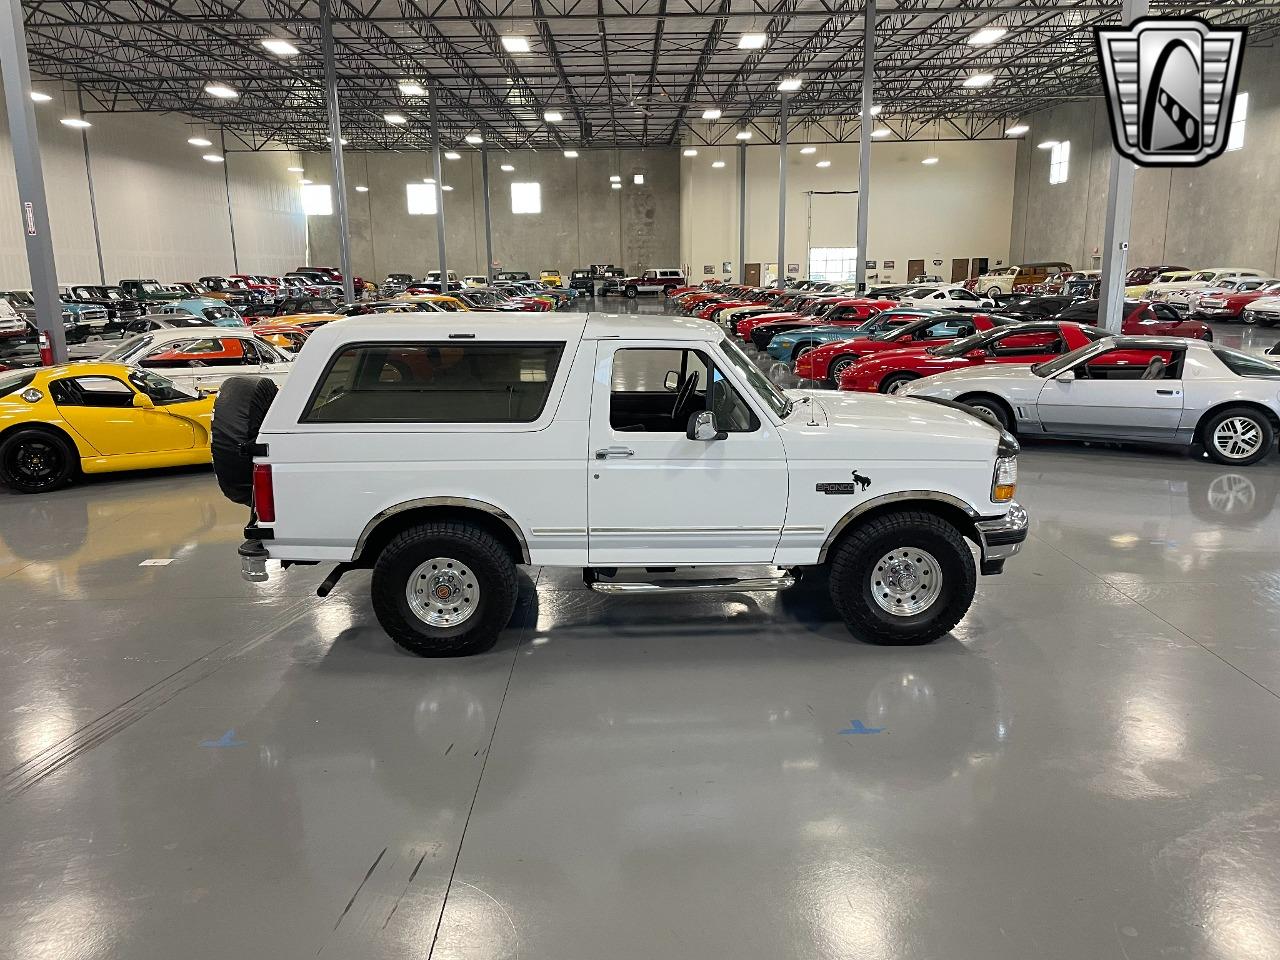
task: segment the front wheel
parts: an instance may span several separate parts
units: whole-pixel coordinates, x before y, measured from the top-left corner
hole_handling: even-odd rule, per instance
[[[987,297],[991,298],[995,297],[1003,292],[1000,288],[996,286],[991,286],[986,292]]]
[[[410,528],[395,536],[380,553],[373,570],[371,586],[373,608],[382,626],[398,645],[414,654],[431,657],[468,655],[488,649],[511,619],[517,596],[516,568],[509,554],[491,534],[468,523],[434,522]]]
[[[994,423],[1004,430],[1012,433],[1014,427],[1012,418],[1008,409],[1002,402],[992,397],[980,395],[960,398],[959,402],[970,408],[976,413]]]
[[[859,527],[836,547],[830,566],[830,592],[835,608],[853,634],[871,643],[883,645],[918,645],[928,643],[950,631],[969,610],[976,588],[976,566],[967,542],[956,528],[936,515],[915,510],[880,515]]]
[[[848,356],[836,360],[832,362],[829,368],[828,375],[832,385],[839,388],[841,376],[845,370],[852,366],[857,361],[856,357]]]
[[[1264,459],[1275,445],[1275,434],[1271,422],[1266,415],[1248,407],[1232,407],[1211,415],[1205,422],[1201,432],[1201,438],[1208,456],[1218,463],[1237,466],[1250,465]]]
[[[23,429],[9,435],[0,446],[0,481],[21,493],[41,493],[55,490],[69,483],[74,474],[77,463],[75,452],[64,438],[46,430],[36,429]]]
[[[636,287],[632,286],[628,286],[624,288],[624,295],[629,299],[634,299],[637,297],[638,291]]]
[[[915,374],[907,373],[897,373],[884,378],[879,385],[880,392],[887,394],[896,394],[900,392],[910,383],[919,378]]]

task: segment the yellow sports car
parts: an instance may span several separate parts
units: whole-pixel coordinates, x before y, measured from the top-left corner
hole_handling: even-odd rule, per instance
[[[21,493],[38,493],[54,490],[72,481],[79,474],[209,463],[213,398],[192,395],[152,371],[116,363],[89,362],[0,373],[0,482]]]

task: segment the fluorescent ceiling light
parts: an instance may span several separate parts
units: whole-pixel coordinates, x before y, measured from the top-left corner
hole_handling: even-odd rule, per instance
[[[402,125],[407,123],[407,119],[404,115],[397,113],[384,114],[384,121],[393,125]]]
[[[831,160],[823,160],[817,161],[816,166],[819,168],[829,168],[831,165]]]
[[[939,158],[935,157],[926,157],[920,162],[924,165],[934,165],[939,162]]]
[[[201,158],[207,162],[216,163],[224,163],[224,157],[219,154],[206,154]]]
[[[477,133],[472,133],[465,136],[465,142],[471,145],[479,145],[483,143],[483,136]]]
[[[995,78],[993,74],[987,74],[981,73],[972,75],[964,80],[962,85],[967,88],[981,88],[991,85]]]
[[[879,104],[873,104],[870,111],[871,116],[878,116],[882,112],[883,106]],[[858,117],[862,117],[862,113],[860,110],[857,114]]]
[[[740,141],[749,140],[752,136],[751,131],[743,129],[738,131],[735,135],[735,138]]]
[[[563,116],[561,112],[554,110],[548,110],[544,112],[543,117],[544,121],[551,123],[558,123],[563,120]]]
[[[1007,33],[1007,28],[996,26],[982,28],[970,35],[967,41],[970,45],[981,46],[993,44]]]
[[[726,167],[725,161],[721,160],[716,160],[711,164],[712,168],[718,169]]]
[[[369,187],[362,185],[358,185],[354,188],[358,192],[364,193],[369,191]]]
[[[620,175],[615,174],[610,176],[610,181],[620,183],[622,179]]]
[[[268,38],[261,41],[263,47],[273,54],[283,57],[291,57],[297,55],[299,52],[298,48],[288,41],[283,39],[273,38]]]
[[[461,155],[455,151],[446,151],[443,155],[445,159],[449,160],[454,161],[461,159]]]
[[[817,152],[817,147],[812,145],[808,146],[801,147],[800,153],[803,155],[811,155]]]
[[[187,139],[188,144],[199,147],[210,147],[213,145],[211,140],[203,137],[194,136]]]
[[[749,50],[757,50],[763,48],[767,42],[767,34],[763,33],[745,33],[740,35],[737,45],[738,49]]]
[[[515,167],[510,164],[502,164],[500,167],[501,171],[509,173],[515,171]]]
[[[399,92],[403,95],[408,96],[421,97],[426,95],[426,90],[420,83],[410,80],[402,80],[398,82]]]
[[[882,138],[890,135],[892,131],[888,128],[880,127],[871,131],[870,136],[874,138]]]
[[[682,152],[682,156],[687,157],[694,157],[698,155],[698,150],[695,148],[685,148]]]
[[[1038,144],[1038,149],[1047,150],[1057,146],[1060,141],[1052,140],[1047,140]]]
[[[503,48],[510,53],[528,53],[531,49],[528,37],[521,35],[502,35],[501,40]]]
[[[621,190],[623,185],[619,182],[614,182],[616,183],[611,183],[611,188],[615,190]]]
[[[434,184],[436,181],[432,178],[428,177],[423,179],[423,184]]]
[[[345,138],[340,138],[340,145],[344,146],[348,144],[349,141]],[[326,136],[326,141],[332,144],[333,140],[332,136]]]
[[[1029,126],[1025,124],[1016,124],[1007,128],[1004,135],[1015,137],[1021,136],[1029,132]]]
[[[777,89],[782,92],[793,92],[799,90],[803,82],[801,78],[797,77],[788,77],[779,82]]]
[[[291,166],[287,168],[287,172],[298,173],[303,173],[305,168],[295,166]]]
[[[642,185],[645,183],[645,179],[644,174],[640,173],[633,174],[633,183],[636,185]]]
[[[204,86],[204,91],[210,95],[220,99],[233,99],[239,96],[238,92],[227,84],[212,82]]]
[[[53,97],[46,93],[33,90],[30,94],[31,100],[38,103],[52,101]]]
[[[75,128],[90,128],[92,124],[80,117],[64,117],[60,122],[64,125]]]
[[[455,189],[450,185],[442,185],[440,189],[447,192]]]
[[[300,178],[297,182],[301,185],[309,185],[313,183],[313,180],[305,178]]]
[[[578,157],[579,155],[578,151],[569,149],[563,151],[564,158],[574,159]]]
[[[708,108],[703,111],[702,115],[702,119],[712,121],[720,119],[722,115],[722,111],[718,108]]]

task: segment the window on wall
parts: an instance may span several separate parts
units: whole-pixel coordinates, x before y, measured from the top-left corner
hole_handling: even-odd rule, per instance
[[[1050,160],[1049,184],[1059,184],[1067,182],[1069,175],[1070,147],[1070,141],[1062,141],[1052,146]]]
[[[511,205],[513,214],[538,214],[542,212],[540,182],[512,182],[511,187]]]
[[[407,195],[407,207],[409,215],[435,215],[437,211],[437,200],[435,184],[419,183],[408,183],[406,187]]]
[[[852,279],[856,276],[857,247],[842,247],[838,248],[810,248],[808,277],[811,279],[833,281]]]
[[[333,206],[331,188],[329,184],[306,184],[301,186],[301,196],[303,211],[306,216],[328,216],[333,214]]]
[[[1236,97],[1234,104],[1226,149],[1228,151],[1234,151],[1242,149],[1244,145],[1249,96],[1248,92],[1239,92]]]

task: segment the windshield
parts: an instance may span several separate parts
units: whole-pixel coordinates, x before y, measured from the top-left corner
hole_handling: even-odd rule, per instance
[[[1212,271],[1206,271],[1195,274],[1190,280],[1196,282],[1209,281],[1214,279],[1215,275]]]
[[[1052,360],[1031,366],[1031,372],[1039,377],[1049,378],[1073,365],[1094,347],[1093,343],[1079,348]]]
[[[144,282],[139,285],[141,290],[146,293],[162,292],[163,290],[162,286],[158,282],[152,281]]]
[[[30,384],[35,377],[37,371],[31,370],[21,370],[8,373],[0,374],[0,397],[14,393]]]
[[[153,402],[159,404],[190,401],[198,399],[197,395],[184,391],[166,378],[147,370],[138,368],[130,371],[128,378],[137,389],[148,396]]]
[[[720,342],[720,348],[726,359],[732,363],[758,396],[766,402],[778,417],[786,417],[790,412],[792,403],[756,366],[742,351],[736,344],[725,339]]]
[[[905,332],[913,332],[941,318],[928,317],[894,325],[877,333],[873,339],[884,341],[893,339]]]
[[[963,355],[970,350],[985,346],[985,344],[1003,332],[999,330],[991,330],[982,332],[942,345],[931,348],[927,352],[936,356],[950,357]]]
[[[144,334],[131,337],[125,340],[119,345],[103,354],[99,359],[104,362],[127,362],[150,346],[154,340],[153,336]]]

